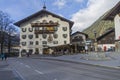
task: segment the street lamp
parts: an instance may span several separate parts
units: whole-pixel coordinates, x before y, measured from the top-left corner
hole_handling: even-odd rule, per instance
[[[95,50],[95,52],[99,51],[97,49],[97,41],[96,37],[97,33],[98,32],[94,31],[95,40],[94,44]]]

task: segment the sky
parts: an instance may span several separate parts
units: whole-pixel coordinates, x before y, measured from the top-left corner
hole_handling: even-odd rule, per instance
[[[31,15],[41,10],[45,2],[46,7],[47,7],[46,9],[51,12],[61,16],[74,22],[74,24],[72,28],[73,33],[74,32],[78,31],[82,31],[88,27],[93,23],[101,16],[107,11],[109,10],[116,5],[119,1],[120,0],[0,0],[0,10],[9,14],[14,21],[15,22],[16,22],[25,18],[26,17]]]

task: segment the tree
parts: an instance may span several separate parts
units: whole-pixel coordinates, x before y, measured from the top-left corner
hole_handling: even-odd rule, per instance
[[[11,51],[11,47],[12,45],[11,44],[13,39],[12,39],[15,35],[16,37],[16,32],[17,30],[14,25],[10,25],[5,29],[7,29],[8,33],[7,31],[8,35],[7,41],[8,43],[8,53],[9,55]]]
[[[3,53],[4,46],[5,42],[5,36],[7,35],[5,35],[8,29],[9,26],[10,28],[10,24],[11,25],[13,21],[8,14],[1,11],[0,12],[0,43],[1,53]]]

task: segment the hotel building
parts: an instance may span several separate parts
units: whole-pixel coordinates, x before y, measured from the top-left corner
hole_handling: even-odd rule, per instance
[[[21,31],[20,32],[20,43],[19,56],[21,57],[22,55],[27,53],[28,52],[32,54],[43,54],[43,50],[44,48],[53,47],[61,45],[70,44],[70,39],[71,29],[74,23],[71,21],[60,16],[48,11],[44,5],[43,9],[38,12],[27,17],[13,24],[15,24],[15,25],[20,27]]]

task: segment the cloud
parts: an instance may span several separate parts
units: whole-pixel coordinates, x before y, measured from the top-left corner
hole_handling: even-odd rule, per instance
[[[76,2],[80,2],[80,3],[84,1],[85,0],[75,0]]]
[[[74,25],[72,29],[73,29],[73,32],[78,31],[78,30],[81,31],[88,27],[94,22],[107,11],[113,7],[114,5],[115,7],[115,4],[120,0],[88,0],[87,5],[87,7],[79,10],[79,11],[72,15],[72,16],[71,20],[74,21],[75,24]]]
[[[81,3],[85,0],[73,0],[75,1],[71,0],[57,0],[52,4],[58,7],[60,9],[64,8],[65,5],[67,5],[67,3],[72,2],[70,3],[78,2],[76,3]],[[69,4],[69,6],[70,6],[70,5]]]
[[[66,2],[66,0],[57,0],[52,4],[58,6],[59,9],[63,8],[65,6]]]

